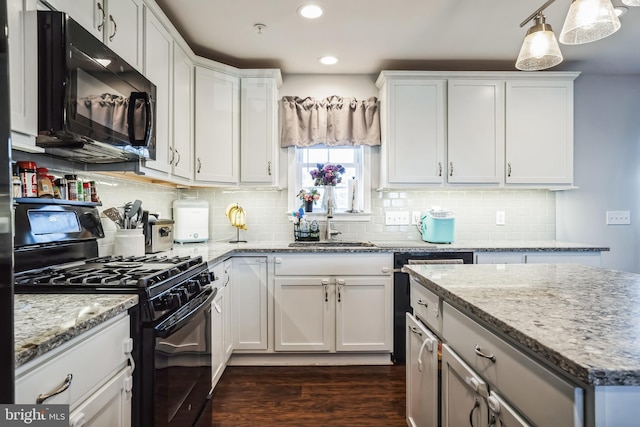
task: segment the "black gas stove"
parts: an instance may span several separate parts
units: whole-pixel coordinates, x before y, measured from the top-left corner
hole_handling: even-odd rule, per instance
[[[89,203],[19,199],[14,208],[15,226],[14,250],[15,268],[14,293],[101,293],[136,294],[139,298],[139,304],[130,310],[131,334],[134,340],[133,356],[135,361],[132,418],[132,425],[143,427],[193,426],[211,391],[211,305],[217,291],[212,284],[216,279],[201,256],[146,255],[140,257],[98,256],[97,239],[104,237],[96,205]]]
[[[16,273],[15,278],[15,293],[135,293],[139,295],[142,319],[145,322],[157,321],[169,313],[187,305],[197,304],[199,300],[208,297],[212,291],[210,284],[214,279],[202,257],[188,257],[151,255],[139,257],[107,256]]]

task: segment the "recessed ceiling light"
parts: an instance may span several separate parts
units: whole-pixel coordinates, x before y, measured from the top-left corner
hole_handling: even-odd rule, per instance
[[[320,58],[319,57],[319,62],[323,64],[324,65],[332,65],[336,64],[339,60],[337,57],[333,56],[324,56]]]
[[[615,15],[619,17],[627,13],[628,9],[627,7],[622,6],[618,6],[614,7],[614,9]]]
[[[320,6],[312,4],[308,5],[306,5],[299,8],[298,12],[302,17],[310,19],[314,19],[319,17],[323,15],[323,10]]]

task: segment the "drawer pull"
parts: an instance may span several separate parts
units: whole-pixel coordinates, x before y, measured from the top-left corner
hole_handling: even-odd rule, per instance
[[[410,328],[412,332],[418,335],[418,336],[422,336],[422,334],[419,328],[415,327],[416,326],[411,326]]]
[[[68,374],[63,382],[58,389],[50,393],[43,394],[39,394],[36,400],[36,404],[42,404],[46,400],[53,396],[57,395],[64,392],[70,387],[72,380],[72,374]]]
[[[421,299],[418,299],[417,302],[418,305],[423,305],[426,309],[428,306],[428,302]]]
[[[488,354],[483,353],[479,345],[476,345],[475,348],[475,352],[477,356],[488,359],[492,362],[494,363],[496,362],[496,358],[494,354],[486,355]]]

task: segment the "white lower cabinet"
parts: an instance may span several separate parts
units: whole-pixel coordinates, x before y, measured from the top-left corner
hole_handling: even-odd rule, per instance
[[[570,427],[584,424],[584,394],[583,389],[567,382],[525,354],[445,302],[443,308],[443,336],[447,344],[449,352],[455,351],[455,356],[468,364],[467,368],[481,374],[483,380],[488,384],[489,390],[498,393],[508,400],[521,415],[535,425],[544,426]],[[443,348],[443,382],[445,377],[445,357]],[[446,398],[443,404],[443,412],[447,406]],[[443,384],[443,393],[447,384]],[[484,394],[485,400],[489,394]]]
[[[388,277],[342,277],[320,276],[316,277],[275,277],[274,307],[275,315],[275,351],[330,351],[345,352],[368,351],[390,351],[392,346],[392,334],[390,321],[392,314],[392,280]]]
[[[439,427],[439,405],[440,401],[439,390],[439,363],[438,350],[439,342],[438,338],[413,316],[407,312],[406,319],[406,411],[407,425],[411,427]]]
[[[234,257],[232,261],[232,272],[233,280],[232,287],[233,345],[234,350],[266,351],[268,347],[268,331],[267,268],[267,257]]]
[[[132,384],[131,369],[127,367],[87,399],[69,415],[69,421],[70,427],[92,426],[97,427],[126,426],[131,426],[131,403],[132,393],[130,388]]]
[[[70,426],[121,427],[131,426],[132,372],[128,362],[130,355],[124,349],[131,345],[129,316],[122,314],[82,334],[59,347],[18,367],[16,371],[16,383],[15,404],[33,404],[37,403],[70,405]]]
[[[224,304],[225,300],[224,298],[226,290],[223,285],[223,264],[221,263],[211,269],[214,276],[213,283],[217,290],[216,296],[212,302],[211,319],[211,343],[212,365],[212,386],[215,387],[223,372],[226,365],[226,361],[224,355],[224,327],[225,329],[224,318],[225,310]]]
[[[459,357],[444,343],[442,349],[442,427],[456,427],[470,425],[474,427],[486,427],[488,423],[488,408],[487,404],[488,390],[487,384]]]
[[[274,280],[274,351],[343,353],[350,352],[391,352],[393,344],[393,280],[391,274],[392,256],[387,254],[294,254],[275,257]]]

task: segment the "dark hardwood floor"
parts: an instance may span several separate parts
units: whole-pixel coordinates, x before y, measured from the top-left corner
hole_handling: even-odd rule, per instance
[[[227,367],[215,390],[212,401],[205,409],[197,427],[266,426],[326,426],[337,427],[366,426],[405,427],[405,365],[394,366],[321,366],[289,367]]]

